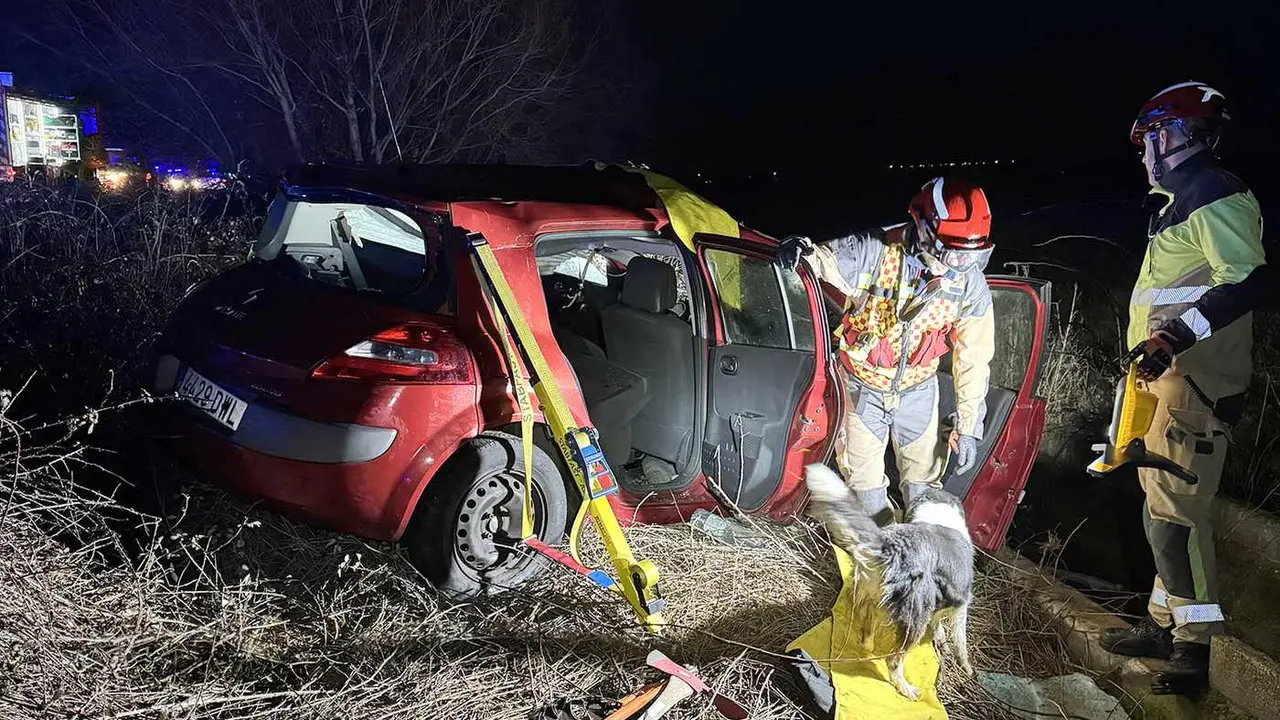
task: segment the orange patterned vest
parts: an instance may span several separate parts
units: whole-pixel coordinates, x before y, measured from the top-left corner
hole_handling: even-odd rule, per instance
[[[898,318],[902,307],[908,307],[914,295],[912,273],[904,272],[904,252],[901,243],[885,244],[876,275],[868,288],[859,288],[865,292],[863,301],[849,308],[835,334],[841,362],[862,384],[881,392],[895,392],[914,386],[935,374],[941,357],[950,350],[949,335],[959,316],[960,288],[951,289],[947,283],[910,322],[904,344],[904,327]]]

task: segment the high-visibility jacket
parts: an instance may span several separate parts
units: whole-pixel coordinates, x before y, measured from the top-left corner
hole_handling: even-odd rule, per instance
[[[941,358],[954,349],[952,368],[956,400],[956,432],[980,438],[983,433],[991,359],[994,353],[994,322],[991,297],[982,268],[976,267],[938,279],[933,293],[927,283],[932,277],[919,260],[903,251],[905,224],[886,229],[883,238],[878,235],[855,235],[821,243],[806,258],[818,277],[847,296],[845,315],[835,333],[838,359],[860,384],[882,393],[899,393],[935,376]],[[922,299],[925,304],[906,321],[902,320],[906,310]]]
[[[1266,263],[1262,242],[1262,219],[1258,202],[1242,181],[1216,164],[1209,152],[1201,152],[1166,173],[1151,194],[1163,202],[1151,217],[1148,246],[1130,301],[1127,347],[1134,347],[1148,338],[1161,324],[1176,318],[1182,319],[1198,338],[1196,345],[1176,357],[1172,371],[1190,377],[1213,400],[1245,392],[1251,376],[1252,308],[1263,295],[1261,267]]]

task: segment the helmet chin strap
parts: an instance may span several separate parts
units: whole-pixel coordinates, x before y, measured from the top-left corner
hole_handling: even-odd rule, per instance
[[[905,251],[909,254],[916,254],[921,246],[921,240],[919,230],[919,220],[913,215],[903,235],[903,246]]]
[[[919,227],[919,221],[914,218],[904,235],[904,249],[907,254],[915,257],[933,276],[941,276],[947,274],[949,270],[948,266],[938,257],[927,248],[928,244],[933,243],[936,247],[937,239],[920,232]]]
[[[1159,126],[1148,131],[1148,138],[1151,142],[1153,161],[1151,172],[1153,179],[1158,183],[1163,177],[1167,171],[1166,164],[1169,158],[1184,150],[1194,146],[1197,141],[1184,131],[1185,140],[1181,143],[1163,151],[1160,150]],[[1180,120],[1160,127],[1172,125],[1184,127]]]
[[[934,277],[949,275],[953,270],[941,260],[931,254],[924,252],[917,254],[924,265]]]

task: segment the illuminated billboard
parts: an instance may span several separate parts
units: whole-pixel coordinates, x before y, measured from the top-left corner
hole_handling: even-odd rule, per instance
[[[5,123],[7,131],[10,163],[15,166],[32,164],[58,166],[70,161],[81,160],[81,148],[78,116],[72,111],[53,103],[8,95],[5,99]]]
[[[11,176],[12,171],[10,167],[12,160],[9,148],[10,143],[8,126],[6,94],[5,89],[6,85],[0,82],[0,179],[6,179]],[[0,73],[1,77],[6,73]]]

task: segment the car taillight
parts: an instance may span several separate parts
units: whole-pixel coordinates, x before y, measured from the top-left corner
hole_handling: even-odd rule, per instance
[[[432,384],[449,384],[468,383],[472,381],[472,364],[466,347],[446,329],[427,324],[411,323],[385,330],[324,361],[311,373],[314,378]]]

